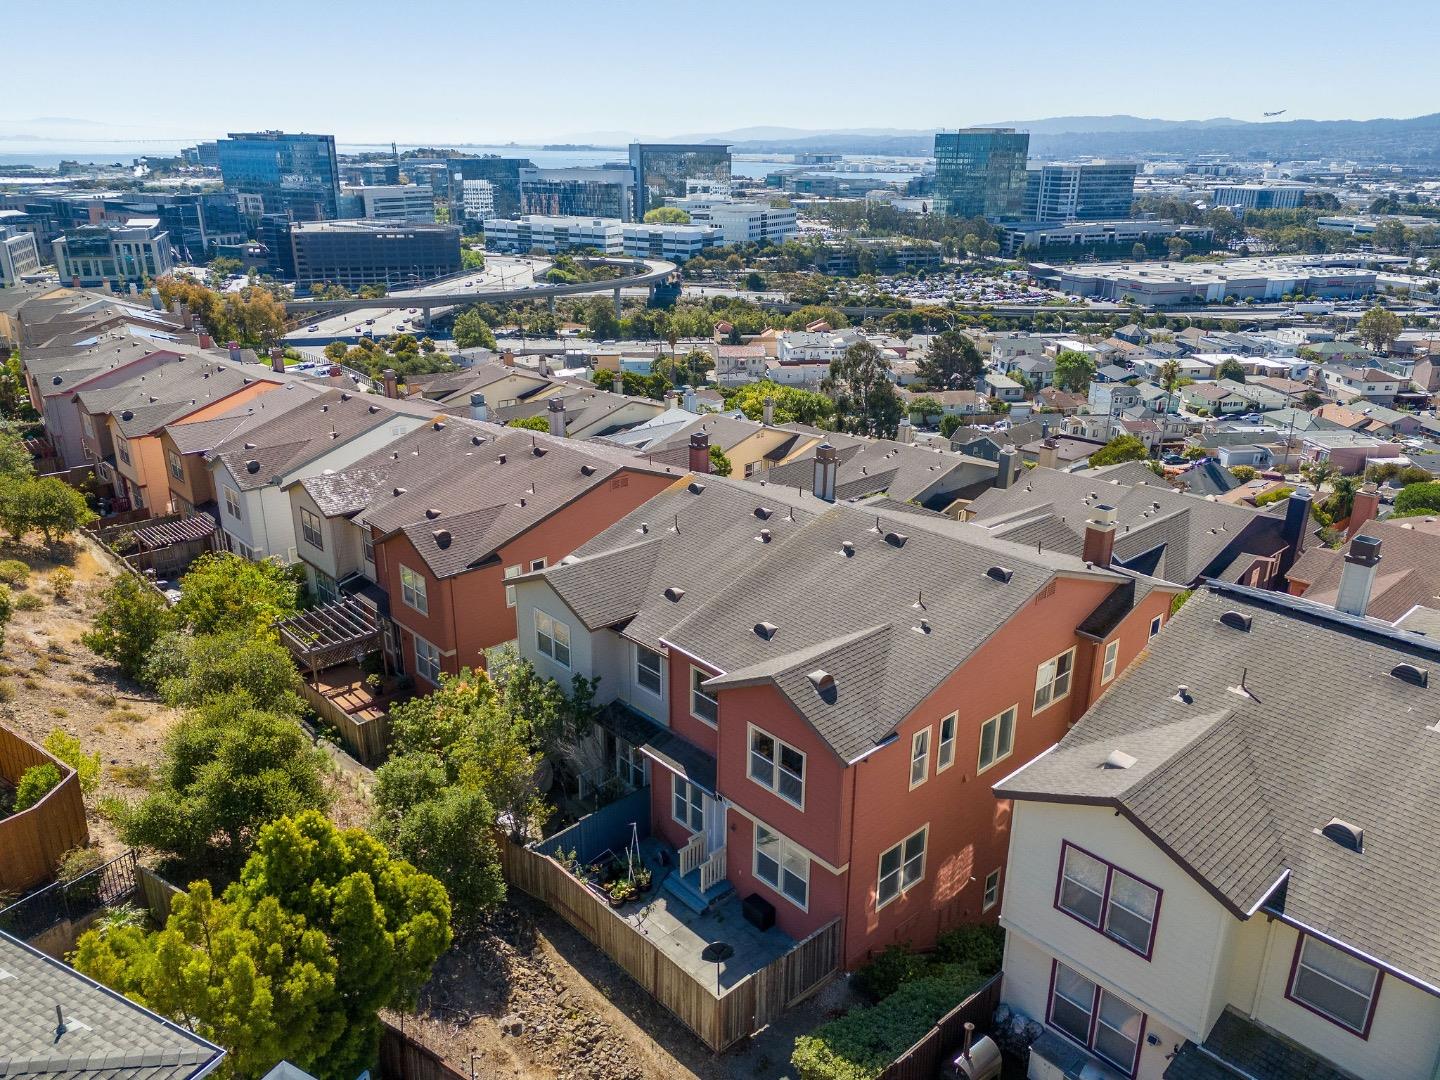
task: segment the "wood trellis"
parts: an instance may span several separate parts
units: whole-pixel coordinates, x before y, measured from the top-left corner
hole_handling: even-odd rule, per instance
[[[357,663],[379,647],[382,631],[374,611],[353,597],[304,611],[277,624],[281,639],[301,666],[313,673],[344,663]]]

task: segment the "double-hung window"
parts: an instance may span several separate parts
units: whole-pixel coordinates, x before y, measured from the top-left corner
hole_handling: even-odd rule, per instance
[[[368,526],[362,528],[362,551],[365,562],[374,565],[375,561],[374,544],[373,538],[369,530]]]
[[[1377,968],[1315,937],[1301,935],[1297,943],[1292,972],[1286,994],[1290,1000],[1363,1037],[1367,1037],[1378,995],[1381,973]]]
[[[129,450],[129,444],[128,440],[121,436],[117,435],[114,441],[117,454],[119,460],[127,464],[131,464],[131,456]]]
[[[909,788],[913,789],[923,783],[928,777],[931,731],[930,727],[926,727],[920,731],[916,732],[912,738],[912,747],[909,780]]]
[[[1036,680],[1032,713],[1037,713],[1069,695],[1075,651],[1073,647],[1038,666]]]
[[[236,520],[243,520],[243,509],[238,492],[233,489],[227,487],[223,489],[224,494],[226,509],[229,515]]]
[[[714,727],[718,722],[718,699],[702,688],[702,683],[711,677],[709,673],[697,667],[691,666],[691,712],[694,717]]]
[[[324,551],[324,542],[320,520],[317,515],[302,506],[299,510],[302,536],[306,543],[318,550]]]
[[[428,615],[428,600],[426,588],[426,580],[423,575],[402,564],[399,568],[402,601],[409,607],[422,614]]]
[[[937,747],[936,770],[937,774],[945,770],[953,764],[955,751],[955,743],[958,718],[958,714],[952,713],[941,720],[939,727],[939,738]]]
[[[704,831],[704,795],[702,790],[694,784],[678,776],[673,776],[673,802],[672,813],[676,821],[695,833]]]
[[[750,744],[748,766],[749,778],[794,805],[803,809],[804,799],[805,754],[758,728],[751,726],[750,731]]]
[[[624,786],[632,789],[644,786],[646,769],[645,758],[642,752],[624,739],[613,737],[614,766],[616,775]]]
[[[172,450],[167,450],[167,460],[170,473],[175,479],[183,481],[185,478],[183,462],[179,455]]]
[[[1153,948],[1161,890],[1067,842],[1063,846],[1056,902],[1058,908],[1125,947],[1148,959]]]
[[[1157,615],[1151,620],[1149,631],[1149,637],[1152,638],[1159,633],[1163,623],[1163,616]]]
[[[654,695],[659,696],[661,692],[662,678],[662,658],[659,653],[636,643],[636,682],[641,688]]]
[[[997,868],[985,877],[982,904],[982,912],[986,912],[993,908],[998,901],[1001,873],[1001,869]]]
[[[1114,678],[1116,671],[1118,656],[1119,638],[1106,644],[1104,650],[1104,655],[1101,677],[1100,681],[1102,685],[1106,684]]]
[[[516,589],[514,585],[507,582],[511,579],[521,576],[522,568],[519,564],[504,568],[503,577],[506,581],[505,588],[506,606],[513,609],[516,605]]]
[[[1048,1021],[1050,1025],[1127,1074],[1133,1074],[1137,1066],[1144,1028],[1144,1014],[1126,1001],[1057,961],[1053,961],[1052,985],[1048,1010]]]
[[[441,653],[437,647],[424,639],[417,636],[414,639],[414,644],[416,663],[416,674],[432,684],[438,686],[440,682],[441,664]]]
[[[999,761],[1009,757],[1013,751],[1015,723],[1018,707],[1014,706],[984,722],[981,726],[978,765],[977,772],[983,772]]]
[[[922,880],[924,876],[927,828],[922,828],[900,843],[882,853],[879,863],[876,906],[878,910]]]
[[[567,669],[570,665],[570,629],[568,625],[537,609],[534,613],[537,651],[553,660]]]
[[[802,848],[757,822],[755,828],[754,860],[753,871],[755,875],[802,909],[808,909],[809,858]]]

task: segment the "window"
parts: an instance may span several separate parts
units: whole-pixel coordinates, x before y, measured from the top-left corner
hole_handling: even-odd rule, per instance
[[[937,752],[936,773],[942,772],[953,764],[955,738],[958,719],[957,714],[953,713],[941,719],[940,730]]]
[[[1114,994],[1057,961],[1053,961],[1052,983],[1047,1020],[1052,1026],[1109,1063],[1132,1075],[1136,1068],[1145,1024],[1144,1014]]]
[[[115,441],[115,446],[119,460],[127,464],[131,464],[131,457],[129,451],[129,444],[128,440],[117,434]]]
[[[505,588],[506,607],[513,608],[516,606],[516,596],[515,585],[506,583]],[[520,576],[522,569],[520,565],[515,565],[504,568],[503,577],[508,583],[509,580]]]
[[[638,749],[623,739],[613,736],[607,735],[607,742],[613,739],[613,760],[616,777],[627,787],[633,789],[643,787],[645,783],[645,757]]]
[[[224,489],[225,504],[227,513],[236,520],[243,520],[243,510],[239,493],[228,487]]]
[[[534,613],[537,650],[564,667],[570,667],[570,632],[568,624],[554,619],[549,615],[537,609]]]
[[[930,743],[931,729],[927,727],[912,736],[912,748],[909,781],[909,788],[913,789],[923,783],[928,777]]]
[[[1162,615],[1156,615],[1152,620],[1150,624],[1149,635],[1152,638],[1158,634],[1162,625]]]
[[[923,828],[882,854],[879,863],[876,906],[878,910],[922,880],[924,876],[927,828]]]
[[[535,572],[543,570],[546,568],[547,562],[545,558],[539,558],[541,559],[532,560],[529,565],[530,572]]]
[[[1106,644],[1104,651],[1104,657],[1100,683],[1104,685],[1113,679],[1115,675],[1118,656],[1119,640],[1117,639]]]
[[[987,875],[984,882],[984,889],[982,903],[982,913],[991,910],[998,901],[998,897],[1001,874],[1001,869],[997,868]]]
[[[334,578],[316,570],[315,575],[315,585],[317,595],[322,602],[327,604],[337,602],[339,598],[338,586]]]
[[[702,689],[701,683],[711,677],[709,673],[697,667],[691,666],[691,712],[693,716],[712,726],[718,724],[718,701],[714,696]]]
[[[415,636],[414,641],[414,646],[416,661],[416,674],[434,685],[438,686],[441,672],[441,654],[438,648],[422,638]]]
[[[92,415],[88,413],[82,413],[82,424],[85,436],[93,440],[97,439],[96,429]]]
[[[1062,847],[1060,875],[1056,896],[1056,907],[1148,960],[1152,952],[1160,897],[1160,890],[1067,842]]]
[[[694,784],[678,776],[673,776],[673,799],[672,814],[677,821],[695,833],[702,832],[704,828],[704,796],[702,790]]]
[[[757,823],[755,827],[754,863],[753,871],[756,877],[767,883],[802,909],[808,908],[809,857],[803,850],[784,837]]]
[[[167,460],[170,473],[175,479],[183,481],[185,479],[183,463],[179,455],[172,450],[167,450]]]
[[[428,615],[428,601],[425,578],[419,573],[402,564],[399,568],[401,587],[402,599],[405,604],[420,613]]]
[[[639,686],[649,692],[658,696],[661,691],[661,666],[662,658],[658,652],[637,644],[636,648],[636,680]]]
[[[362,549],[364,560],[373,565],[375,562],[375,555],[374,542],[372,536],[367,527],[362,530]]]
[[[1285,995],[1291,1000],[1362,1037],[1367,1037],[1377,998],[1380,979],[1379,970],[1351,955],[1317,938],[1301,935],[1297,943],[1290,981]]]
[[[803,809],[805,756],[802,752],[775,738],[762,730],[751,726],[750,731],[749,778],[795,805]]]
[[[1041,664],[1037,670],[1033,708],[1032,713],[1037,713],[1068,696],[1074,659],[1074,647]]]
[[[324,543],[320,520],[317,515],[302,506],[299,510],[302,536],[306,543],[318,550],[324,551]]]
[[[984,722],[981,727],[978,767],[977,772],[983,772],[998,762],[1008,757],[1013,751],[1015,722],[1017,713],[1017,705],[1012,707]]]

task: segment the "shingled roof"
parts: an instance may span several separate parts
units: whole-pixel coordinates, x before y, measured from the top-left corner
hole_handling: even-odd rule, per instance
[[[1362,530],[1365,534],[1382,541],[1381,555],[1366,614],[1390,622],[1400,619],[1414,606],[1440,607],[1440,533],[1397,521],[1368,521]],[[1302,555],[1289,570],[1288,577],[1307,586],[1302,596],[1332,606],[1337,598],[1344,567],[1345,551],[1316,546]]]
[[[826,440],[837,449],[836,497],[842,500],[859,498],[882,493],[901,501],[914,501],[937,511],[959,498],[970,496],[994,481],[996,463],[954,452],[906,444],[891,440],[861,438],[827,433]],[[785,485],[813,492],[816,446],[812,446],[790,461],[755,476],[769,486]]]
[[[1197,591],[1149,647],[1149,656],[1103,696],[1057,746],[996,785],[997,797],[1111,806],[1138,826],[1237,917],[1247,917],[1263,905],[1288,921],[1343,943],[1411,981],[1440,994],[1440,939],[1433,933],[1432,900],[1440,889],[1440,818],[1417,810],[1440,802],[1440,689],[1440,643],[1292,597],[1233,585],[1211,585]],[[1320,833],[1336,817],[1363,829],[1363,850],[1353,850]],[[1128,769],[1105,768],[1105,761],[1117,750],[1136,759]]]
[[[208,353],[183,354],[172,357],[113,386],[79,391],[76,396],[81,406],[91,414],[113,414],[121,435],[135,437],[157,431],[168,423],[228,397],[258,382],[280,384],[292,378],[258,365],[237,364]]]

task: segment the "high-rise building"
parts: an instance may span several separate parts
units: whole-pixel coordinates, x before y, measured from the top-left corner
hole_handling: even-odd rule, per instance
[[[372,284],[400,285],[415,284],[458,272],[461,268],[460,229],[456,225],[370,221],[295,222],[289,229],[297,283],[301,287],[322,283],[338,284],[353,289]]]
[[[459,221],[464,211],[464,181],[482,179],[490,182],[493,188],[494,214],[503,217],[513,217],[519,213],[521,204],[520,175],[522,169],[536,169],[534,162],[526,158],[511,158],[488,156],[447,159],[448,189],[451,208],[451,220]]]
[[[393,184],[372,186],[362,185],[346,185],[342,187],[340,205],[342,218],[396,221],[434,222],[435,218],[434,197],[429,187]]]
[[[1136,162],[1099,162],[1095,163],[1051,163],[1027,170],[1023,221],[1038,223],[1056,223],[1072,221],[1113,221],[1130,218],[1133,208]]]
[[[936,133],[934,145],[936,164],[934,205],[937,212],[958,217],[981,217],[997,220],[1019,220],[1024,210],[1029,135],[1009,128],[976,128]]]
[[[339,174],[334,137],[329,135],[291,134],[273,131],[251,133],[233,133],[217,142],[220,167],[226,190],[259,197],[265,214],[286,213],[297,221],[327,220],[338,216]]]
[[[478,179],[461,181],[464,217],[468,221],[483,222],[486,218],[495,216],[494,188],[490,181]]]
[[[53,242],[54,258],[61,283],[87,288],[104,288],[119,289],[125,285],[141,286],[149,279],[162,277],[170,272],[174,265],[169,235],[161,226],[159,218],[136,218],[123,225],[87,225],[66,233]]]
[[[633,217],[635,179],[633,170],[626,165],[614,167],[584,167],[556,169],[533,168],[520,170],[521,213],[529,215],[568,216],[614,218],[629,222]]]
[[[189,262],[203,262],[212,257],[217,246],[241,244],[248,236],[248,225],[234,194],[218,192],[184,193],[156,198],[153,212],[158,216],[180,258]]]
[[[640,220],[649,209],[665,205],[666,197],[683,197],[697,189],[707,191],[727,191],[732,179],[730,146],[726,144],[654,144],[632,143],[629,147],[629,162],[635,174],[635,217]]]

